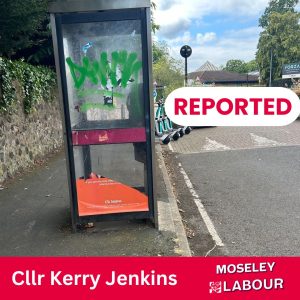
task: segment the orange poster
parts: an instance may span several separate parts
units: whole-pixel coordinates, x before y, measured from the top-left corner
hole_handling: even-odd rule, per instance
[[[76,184],[77,188],[78,204],[79,216],[83,216],[105,214],[132,212],[149,211],[148,198],[145,194],[131,187],[115,181],[109,178],[92,178],[90,179],[77,179]]]

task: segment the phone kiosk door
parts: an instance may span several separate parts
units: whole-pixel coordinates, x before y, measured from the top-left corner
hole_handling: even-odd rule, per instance
[[[51,17],[58,78],[61,94],[61,101],[64,120],[65,142],[67,155],[72,217],[74,230],[82,223],[104,220],[115,220],[123,218],[150,219],[156,224],[153,182],[153,161],[154,150],[153,123],[153,110],[150,98],[151,92],[151,50],[150,1],[89,1],[61,1],[50,4]]]

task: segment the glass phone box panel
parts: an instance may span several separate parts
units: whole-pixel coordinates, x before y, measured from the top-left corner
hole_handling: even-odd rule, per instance
[[[146,143],[126,143],[128,144],[108,145],[80,146],[74,146],[75,174],[79,216],[86,216],[130,212],[145,212],[149,211],[149,204],[147,186]]]
[[[65,61],[70,118],[72,130],[90,130],[95,129],[145,127],[144,115],[142,61],[141,20],[125,20],[123,21],[107,21],[103,22],[67,24],[62,24],[64,57]]]

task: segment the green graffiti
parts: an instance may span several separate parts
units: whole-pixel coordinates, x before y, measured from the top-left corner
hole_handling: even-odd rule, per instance
[[[124,98],[125,96],[124,94],[116,92],[113,92],[108,90],[90,89],[86,89],[82,90],[78,90],[77,93],[78,97],[85,97],[95,95],[102,95],[107,97],[111,97],[113,96],[119,98]]]
[[[108,56],[107,52],[101,52],[99,60],[92,61],[87,57],[82,57],[82,64],[80,65],[75,64],[69,56],[66,60],[69,67],[71,75],[73,79],[75,87],[78,89],[82,87],[87,78],[94,86],[100,84],[104,88],[107,86],[109,78],[110,79],[112,86],[115,87],[121,86],[123,88],[127,88],[128,82],[132,82],[134,76],[137,80],[138,73],[142,67],[142,62],[138,60],[137,54],[133,52],[129,53],[125,50],[120,51],[116,51],[112,52],[111,57],[111,62],[108,61]],[[117,79],[117,75],[118,69],[121,74],[121,78]]]
[[[80,112],[82,112],[86,113],[88,110],[93,109],[110,110],[114,110],[115,108],[115,106],[110,106],[99,103],[85,103],[81,105],[80,106]]]

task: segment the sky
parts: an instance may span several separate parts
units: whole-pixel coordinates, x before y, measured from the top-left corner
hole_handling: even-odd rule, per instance
[[[160,29],[155,36],[155,40],[166,41],[170,48],[170,54],[177,59],[181,58],[179,52],[181,46],[187,44],[192,47],[193,53],[189,60],[189,72],[195,70],[208,60],[217,66],[225,65],[228,60],[233,59],[240,59],[245,61],[249,61],[255,58],[258,40],[261,29],[258,25],[258,20],[263,13],[268,4],[269,0],[173,0],[154,0],[157,6],[154,16],[156,23],[160,25]]]

